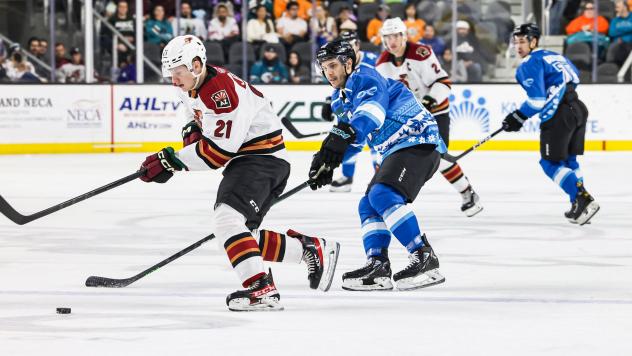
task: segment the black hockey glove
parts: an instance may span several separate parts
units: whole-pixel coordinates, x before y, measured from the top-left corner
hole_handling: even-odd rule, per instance
[[[323,120],[332,122],[334,118],[332,109],[331,108],[331,96],[327,96],[325,100],[325,105],[322,106],[321,116]]]
[[[183,146],[185,147],[198,141],[202,138],[202,133],[201,129],[195,120],[192,120],[183,127],[182,130]]]
[[[343,122],[333,126],[329,134],[323,142],[319,153],[319,157],[325,165],[329,167],[332,170],[338,167],[342,162],[344,154],[350,144],[354,142],[356,135],[354,130],[350,124]]]
[[[427,95],[426,95],[422,98],[421,102],[424,107],[429,111],[436,105],[437,101],[433,98]]]
[[[331,183],[333,178],[333,169],[331,169],[324,164],[320,156],[320,151],[319,153],[314,154],[309,173],[309,185],[312,190],[315,190]]]
[[[522,127],[524,123],[528,118],[518,110],[516,110],[511,113],[507,115],[502,124],[505,131],[510,132],[515,132],[519,131]]]
[[[182,170],[185,166],[175,155],[174,149],[170,147],[166,147],[157,153],[149,156],[145,160],[141,165],[141,169],[145,169],[146,171],[144,175],[139,178],[147,183],[148,182],[165,183],[173,176],[173,172]]]

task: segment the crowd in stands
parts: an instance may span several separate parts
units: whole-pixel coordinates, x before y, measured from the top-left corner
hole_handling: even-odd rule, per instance
[[[248,79],[256,83],[305,83],[321,81],[320,74],[312,71],[312,47],[321,45],[335,38],[343,31],[357,31],[363,51],[381,52],[380,28],[386,18],[401,17],[408,28],[408,40],[429,45],[448,71],[457,70],[451,74],[456,82],[479,82],[493,71],[497,55],[507,49],[514,24],[509,4],[503,1],[491,1],[483,13],[480,1],[458,1],[458,21],[456,25],[456,38],[452,39],[452,12],[450,2],[430,0],[391,0],[381,1],[351,0],[312,1],[306,0],[181,0],[180,18],[176,18],[175,2],[171,0],[144,0],[144,54],[159,67],[161,49],[177,34],[194,34],[205,42],[209,63],[225,66],[238,75],[242,75],[243,53],[247,56]],[[114,35],[108,26],[100,26],[99,39],[101,54],[97,60],[109,61],[107,68],[116,68],[115,72],[97,78],[125,83],[136,81],[135,54],[130,45],[135,46],[135,18],[131,0],[96,0],[96,6],[123,38],[117,40],[116,53],[112,53]],[[575,0],[553,1],[550,13],[552,34],[566,34],[565,51],[580,68],[587,70],[591,63],[589,45],[593,38],[595,15],[594,3]],[[632,49],[632,16],[629,10],[632,0],[599,0],[600,15],[596,18],[600,61],[621,66]],[[40,63],[28,61],[21,48],[6,48],[0,44],[0,75],[13,81],[46,81],[50,76]],[[55,43],[56,80],[60,82],[80,82],[86,77],[80,48],[71,48],[68,56],[64,43]],[[40,38],[31,38],[25,48],[35,57],[48,64],[48,42]],[[246,22],[246,50],[242,42],[242,25]],[[242,9],[248,15],[242,23]],[[451,48],[455,40],[456,54]]]

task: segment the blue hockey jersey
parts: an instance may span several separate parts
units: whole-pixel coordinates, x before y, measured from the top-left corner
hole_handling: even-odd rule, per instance
[[[437,124],[433,116],[419,103],[411,92],[401,82],[384,78],[373,68],[367,65],[359,65],[349,77],[343,89],[335,89],[332,95],[332,110],[336,115],[339,122],[349,122],[356,132],[356,145],[363,144],[367,139],[369,145],[385,158],[391,153],[404,148],[420,144],[435,144],[440,153],[446,153],[446,147],[440,136]]]
[[[577,86],[579,83],[578,70],[566,57],[551,51],[540,49],[535,49],[529,56],[525,57],[516,72],[516,81],[527,91],[528,98],[519,108],[520,112],[529,117],[539,113],[541,122],[549,120],[555,113],[560,102],[565,94],[567,85]]]
[[[372,52],[360,51],[362,58],[360,62],[360,65],[367,65],[371,67],[375,67],[378,57],[375,53]]]

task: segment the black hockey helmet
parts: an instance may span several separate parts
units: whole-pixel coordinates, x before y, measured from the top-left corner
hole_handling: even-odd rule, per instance
[[[512,36],[526,36],[529,41],[534,38],[539,41],[541,35],[541,31],[538,25],[534,23],[526,23],[515,27],[512,33]]]
[[[351,41],[358,41],[359,37],[356,31],[346,29],[348,30],[342,30],[339,35],[338,39],[341,40],[345,40],[351,43]]]
[[[321,46],[316,55],[318,65],[322,67],[322,62],[331,59],[338,59],[342,64],[346,63],[347,59],[352,59],[352,68],[355,67],[356,61],[355,51],[351,45],[348,40],[342,39],[336,39],[336,40],[329,42],[322,46]]]

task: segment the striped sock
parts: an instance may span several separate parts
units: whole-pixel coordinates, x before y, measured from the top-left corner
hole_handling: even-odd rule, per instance
[[[227,239],[224,245],[226,252],[231,264],[236,271],[242,281],[242,286],[247,287],[257,279],[265,274],[263,263],[258,245],[256,241],[249,232],[245,232],[233,236]]]
[[[373,217],[365,219],[362,223],[363,244],[367,257],[380,255],[383,248],[388,248],[390,242],[391,236],[390,232],[381,217]]]
[[[259,245],[261,252],[264,261],[273,262],[288,262],[301,263],[302,255],[303,250],[301,242],[297,239],[293,238],[289,238],[284,234],[283,234],[268,230],[259,230]]]
[[[424,245],[417,219],[409,204],[402,204],[400,205],[395,205],[388,209],[383,215],[386,226],[407,250],[411,253],[424,246]]]
[[[456,163],[455,163],[442,170],[440,166],[441,173],[448,182],[454,187],[457,192],[462,193],[470,186],[469,181],[462,171],[461,167]],[[448,162],[443,160],[440,162],[444,166],[448,164],[442,162]]]
[[[577,184],[579,180],[572,169],[565,166],[564,162],[550,161],[541,158],[540,163],[546,175],[556,184],[560,186],[569,197],[570,201],[574,202],[578,191]]]

